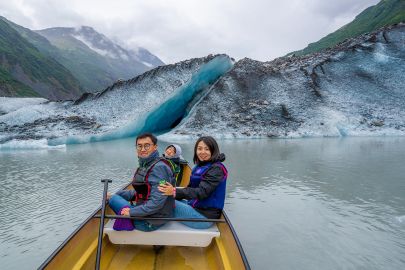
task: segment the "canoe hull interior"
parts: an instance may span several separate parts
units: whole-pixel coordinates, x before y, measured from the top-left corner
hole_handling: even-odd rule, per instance
[[[220,232],[220,236],[213,239],[210,245],[206,247],[190,247],[168,246],[160,247],[148,245],[119,245],[113,244],[109,241],[108,236],[104,233],[100,269],[152,269],[156,270],[163,269],[249,269],[249,266],[235,234],[225,213],[221,218],[226,220],[226,223],[218,223],[217,225]],[[55,269],[59,270],[68,269],[94,269],[95,267],[100,219],[92,216],[102,214],[99,208],[80,226],[71,235],[38,269]],[[184,169],[181,186],[186,186],[191,173],[190,167],[187,164]],[[106,212],[107,215],[114,215],[113,211],[107,205]],[[131,189],[132,186],[125,187]],[[106,224],[109,219],[105,219]]]
[[[170,246],[158,247],[143,245],[117,245],[113,244],[108,240],[108,236],[104,235],[103,242],[101,262],[101,269],[200,269],[245,269],[243,261],[234,237],[227,223],[217,223],[221,236],[213,239],[209,246],[204,248],[198,247],[184,247]],[[94,269],[96,258],[98,230],[100,219],[96,218],[91,218],[67,241],[59,251],[42,269]],[[108,213],[112,214],[111,209],[108,209]],[[100,214],[99,210],[96,214]]]

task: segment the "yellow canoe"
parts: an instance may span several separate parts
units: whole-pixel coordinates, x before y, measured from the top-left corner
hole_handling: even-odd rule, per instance
[[[104,232],[103,238],[100,269],[174,269],[178,270],[185,269],[250,269],[249,265],[241,245],[229,220],[224,211],[222,217],[226,222],[216,223],[220,236],[214,238],[207,247],[179,246],[165,246],[139,245],[113,244]],[[78,227],[38,269],[95,269],[100,219],[94,217],[101,214],[101,206]],[[188,165],[183,165],[183,172],[181,186],[187,185],[191,170]],[[110,215],[114,214],[108,206],[105,214]],[[132,188],[130,184],[125,188]],[[106,224],[109,219],[105,219]]]

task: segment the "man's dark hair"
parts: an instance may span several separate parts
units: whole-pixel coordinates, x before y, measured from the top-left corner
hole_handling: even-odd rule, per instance
[[[199,142],[203,141],[208,147],[211,153],[211,157],[209,161],[209,162],[213,162],[218,160],[220,154],[219,147],[216,141],[213,137],[209,136],[205,136],[201,137],[196,141],[194,149],[194,155],[193,160],[194,164],[196,164],[200,163],[200,162],[197,155],[197,149]]]
[[[149,137],[152,141],[154,145],[156,145],[158,140],[157,140],[156,136],[155,136],[151,133],[143,133],[139,135],[136,138],[136,145],[138,140],[138,139],[142,139],[147,138]]]

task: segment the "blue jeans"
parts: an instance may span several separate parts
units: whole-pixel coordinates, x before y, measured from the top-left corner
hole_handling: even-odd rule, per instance
[[[118,215],[120,215],[119,211],[125,206],[129,206],[130,208],[134,207],[126,200],[122,197],[116,194],[114,194],[109,200],[109,205],[114,212]],[[139,230],[147,232],[156,230],[162,226],[164,224],[160,225],[155,225],[151,224],[145,220],[134,220],[133,222],[136,229]]]
[[[177,218],[194,218],[207,219],[206,217],[199,213],[199,212],[189,205],[188,205],[186,201],[180,201],[176,200],[175,203],[174,217]],[[212,226],[214,224],[211,222],[184,222],[182,221],[181,223],[189,227],[196,229],[206,229]]]

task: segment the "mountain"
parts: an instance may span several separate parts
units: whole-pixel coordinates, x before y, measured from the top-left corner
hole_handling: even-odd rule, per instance
[[[0,16],[0,96],[41,96],[51,100],[70,99],[77,98],[82,92],[79,83],[73,75],[62,65],[52,58],[40,52],[34,45],[30,43],[8,24],[8,20]]]
[[[405,22],[405,1],[401,0],[382,0],[377,5],[369,7],[362,12],[351,22],[316,42],[310,44],[302,50],[290,53],[289,55],[293,54],[298,55],[303,55],[319,51],[326,48],[331,47],[348,38],[355,37],[362,34],[376,30],[381,27],[384,26],[401,22]]]
[[[79,80],[87,92],[95,92],[105,88],[119,79],[127,80],[134,77],[157,66],[165,64],[161,60],[145,49],[139,47],[137,51],[129,51],[116,44],[105,36],[99,33],[92,28],[87,26],[83,26],[78,28],[70,28],[58,27],[35,31],[44,37],[54,46],[59,50],[55,51],[49,51],[49,54],[70,70],[75,77]],[[46,51],[50,49],[37,42],[37,44],[41,51]]]
[[[19,34],[21,38],[25,39],[25,43],[33,45],[40,52],[41,56],[58,65],[58,68],[50,68],[55,72],[65,79],[64,86],[68,89],[73,89],[70,94],[65,93],[61,94],[57,93],[58,89],[52,96],[49,89],[39,91],[30,90],[31,86],[27,86],[18,79],[17,80],[6,71],[0,70],[0,76],[1,80],[8,83],[1,85],[0,95],[11,96],[42,96],[52,100],[65,99],[76,99],[83,91],[88,92],[94,92],[99,91],[119,80],[123,80],[132,78],[144,72],[153,68],[164,64],[160,59],[152,54],[147,50],[140,47],[133,50],[127,50],[116,44],[103,35],[97,32],[92,27],[68,28],[61,27],[35,31],[28,29],[9,21],[1,16],[0,20],[4,22]],[[66,81],[74,81],[75,86],[72,88]],[[2,38],[9,38],[5,34]],[[41,65],[37,67],[45,67],[47,66]],[[63,76],[63,72],[68,74]],[[64,70],[62,73],[60,69]]]

